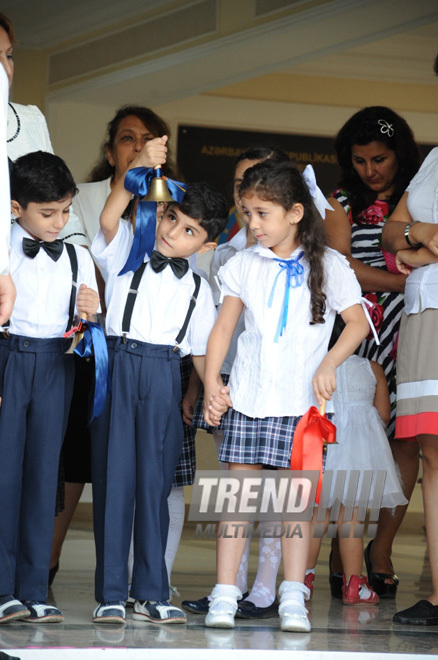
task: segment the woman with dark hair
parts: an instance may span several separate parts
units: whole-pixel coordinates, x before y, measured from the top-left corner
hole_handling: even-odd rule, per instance
[[[391,417],[387,432],[395,460],[400,469],[405,497],[409,500],[418,474],[418,448],[393,439],[395,422],[395,355],[397,334],[404,303],[403,295],[406,277],[397,270],[393,257],[381,249],[381,231],[409,182],[419,168],[420,156],[412,131],[404,119],[388,107],[375,106],[365,108],[353,115],[340,130],[335,141],[335,148],[341,170],[340,187],[331,195],[330,202],[334,210],[326,215],[326,226],[329,245],[345,255],[354,271],[366,297],[375,304],[374,315],[379,321],[379,346],[372,337],[364,340],[359,355],[378,362],[383,367],[388,383],[391,401]],[[390,560],[393,540],[406,511],[406,506],[397,508],[394,514],[382,508],[376,539],[369,544],[365,551],[369,583],[381,598],[395,598],[398,582]],[[333,596],[339,596],[342,582],[342,571],[333,556],[330,579]]]
[[[146,142],[154,138],[166,135],[170,138],[170,129],[166,122],[150,109],[142,106],[135,106],[127,105],[119,109],[112,120],[108,123],[106,135],[100,150],[100,154],[85,183],[79,184],[79,193],[75,199],[74,207],[84,226],[90,245],[99,228],[99,216],[107,198],[113,187],[125,173],[129,165]],[[168,160],[163,167],[163,174],[175,179],[175,168],[168,148]],[[124,217],[129,217],[130,207],[127,208]]]

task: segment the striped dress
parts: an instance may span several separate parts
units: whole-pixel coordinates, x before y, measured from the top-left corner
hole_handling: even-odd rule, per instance
[[[364,340],[358,355],[378,362],[384,370],[388,383],[391,405],[391,416],[387,431],[388,439],[394,438],[396,403],[396,380],[395,345],[399,328],[401,316],[404,306],[404,298],[402,294],[391,292],[375,292],[377,304],[383,307],[383,320],[378,333],[380,341],[380,346],[376,345],[374,338]],[[350,220],[351,228],[351,255],[365,264],[383,270],[388,270],[381,247],[381,237],[382,229],[390,213],[387,205],[379,201],[378,206],[373,204],[361,214],[365,221],[359,223],[355,222],[352,217],[349,194],[347,191],[338,189],[331,196],[341,204]]]

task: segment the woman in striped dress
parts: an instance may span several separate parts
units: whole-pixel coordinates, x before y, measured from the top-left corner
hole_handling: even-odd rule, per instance
[[[418,473],[418,447],[394,440],[396,383],[395,378],[395,354],[398,331],[404,304],[403,296],[406,276],[398,272],[393,256],[381,249],[382,229],[408,184],[419,168],[420,158],[413,134],[405,120],[388,108],[379,106],[365,108],[353,115],[340,130],[334,143],[341,172],[340,188],[330,195],[330,203],[334,210],[327,213],[326,222],[329,244],[346,256],[358,279],[364,294],[374,305],[372,316],[378,330],[380,342],[379,347],[372,336],[362,343],[360,355],[381,364],[387,378],[391,401],[391,417],[387,431],[394,457],[401,472],[405,496],[409,501]],[[396,514],[382,509],[376,539],[365,550],[370,586],[382,597],[394,598],[398,583],[391,562],[392,543],[407,507],[398,507]],[[331,574],[332,595],[336,595],[336,578]],[[335,557],[330,569],[338,573]]]

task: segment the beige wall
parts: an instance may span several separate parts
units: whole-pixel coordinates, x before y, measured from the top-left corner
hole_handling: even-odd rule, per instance
[[[291,103],[227,98],[210,95],[200,95],[157,106],[153,106],[154,110],[164,117],[169,123],[176,138],[178,123],[198,125],[225,127],[327,136],[334,135],[345,120],[355,111],[366,103],[364,96],[358,96],[356,106],[341,107],[326,105],[312,105],[305,103]],[[78,182],[83,180],[97,156],[107,122],[111,119],[118,104],[113,106],[90,106],[86,104],[67,102],[51,102],[45,110],[55,151],[67,161]],[[405,111],[393,105],[406,119],[413,129],[417,139],[422,142],[438,143],[438,113]],[[134,94],[127,102],[138,102]]]

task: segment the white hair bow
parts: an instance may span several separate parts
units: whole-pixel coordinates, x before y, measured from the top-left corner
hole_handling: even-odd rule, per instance
[[[323,219],[325,219],[325,214],[326,210],[334,211],[334,210],[328,202],[320,189],[317,184],[315,174],[313,168],[309,163],[303,171],[303,177],[309,189],[309,191],[313,199],[315,206]]]

